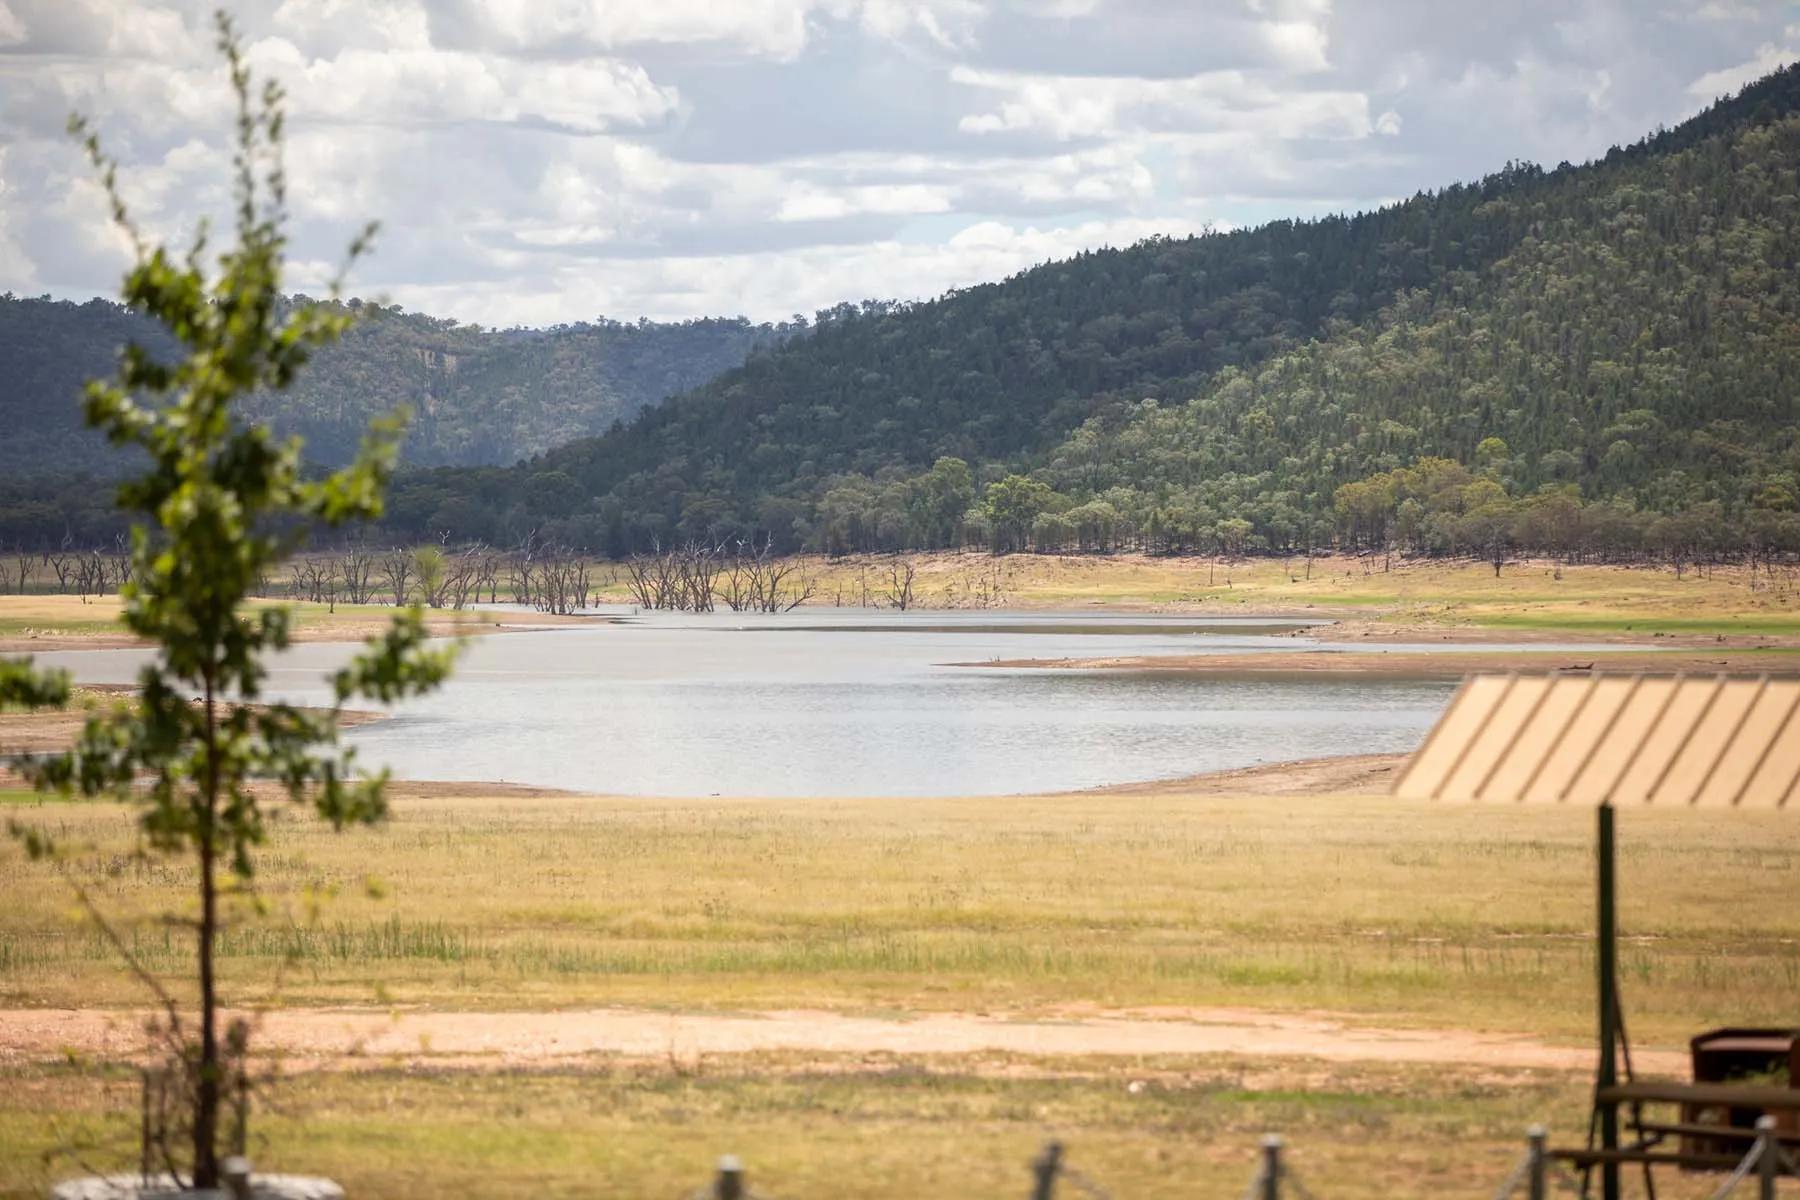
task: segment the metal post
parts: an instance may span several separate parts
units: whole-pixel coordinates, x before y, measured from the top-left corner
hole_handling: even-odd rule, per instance
[[[740,1160],[734,1155],[726,1155],[721,1157],[718,1164],[715,1192],[716,1200],[743,1200],[744,1190],[744,1172]]]
[[[1599,1061],[1596,1085],[1596,1103],[1600,1121],[1601,1149],[1615,1152],[1619,1147],[1618,1104],[1601,1098],[1599,1093],[1617,1086],[1618,1007],[1616,954],[1617,942],[1614,808],[1608,803],[1598,806],[1597,843],[1597,941],[1599,1016]],[[1620,1200],[1620,1164],[1616,1161],[1601,1162],[1602,1200]]]
[[[1052,1200],[1055,1180],[1059,1171],[1063,1148],[1060,1142],[1052,1140],[1045,1147],[1044,1151],[1033,1163],[1034,1181],[1033,1200]]]
[[[1765,1115],[1757,1119],[1756,1126],[1759,1135],[1756,1145],[1760,1152],[1758,1167],[1760,1200],[1775,1200],[1777,1181],[1781,1166],[1779,1146],[1776,1134],[1777,1120],[1773,1115]]]
[[[1542,1125],[1533,1125],[1528,1128],[1528,1188],[1529,1200],[1547,1200],[1547,1129]]]
[[[152,1071],[146,1068],[141,1076],[143,1085],[140,1142],[140,1179],[147,1186],[150,1178],[151,1166],[152,1120]]]
[[[1262,1164],[1260,1200],[1279,1200],[1280,1192],[1282,1139],[1279,1135],[1269,1134],[1262,1139]]]
[[[251,1165],[248,1159],[241,1155],[232,1155],[224,1159],[220,1166],[226,1191],[236,1200],[251,1200]]]

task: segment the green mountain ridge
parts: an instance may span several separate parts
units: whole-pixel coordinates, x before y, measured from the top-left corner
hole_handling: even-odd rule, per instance
[[[674,323],[600,321],[542,330],[492,330],[352,300],[367,317],[344,341],[318,354],[289,391],[251,397],[244,414],[305,437],[309,458],[333,467],[348,461],[369,421],[404,405],[413,413],[401,453],[412,466],[513,463],[558,444],[600,432],[670,395],[686,390],[743,361],[751,350],[791,331],[744,320],[708,319]],[[115,474],[123,465],[102,439],[82,428],[78,399],[85,379],[111,374],[117,349],[132,338],[161,353],[168,341],[157,328],[114,303],[98,299],[81,304],[7,296],[0,297],[0,454],[0,474],[82,471]]]
[[[745,364],[641,414],[619,432],[559,447],[509,472],[422,472],[397,490],[392,525],[404,535],[507,539],[527,528],[616,554],[687,540],[771,539],[778,549],[887,550],[955,545],[1271,549],[1402,540],[1424,548],[1484,549],[1515,537],[1548,506],[1587,511],[1629,550],[1678,517],[1800,545],[1790,514],[1800,490],[1793,436],[1800,290],[1793,267],[1800,242],[1800,69],[1785,69],[1684,123],[1584,166],[1511,164],[1497,174],[1371,212],[1093,252],[920,304],[838,306],[804,339],[754,353]]]

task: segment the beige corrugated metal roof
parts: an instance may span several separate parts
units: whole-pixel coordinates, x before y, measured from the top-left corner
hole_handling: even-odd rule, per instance
[[[1637,804],[1784,807],[1800,788],[1800,681],[1763,678],[1514,674],[1471,676],[1395,784],[1396,796],[1441,800],[1633,805]]]

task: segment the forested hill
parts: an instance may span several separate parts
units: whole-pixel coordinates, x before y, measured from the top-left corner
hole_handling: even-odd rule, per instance
[[[1786,69],[1685,123],[1583,167],[1511,165],[1491,176],[1356,217],[1297,222],[1082,255],[920,305],[839,307],[813,331],[640,416],[622,432],[560,448],[513,472],[433,473],[410,480],[396,499],[394,522],[404,533],[503,540],[529,527],[614,552],[677,539],[772,535],[782,547],[882,549],[986,539],[1057,544],[1088,515],[1153,544],[1295,546],[1364,530],[1339,508],[1341,485],[1437,458],[1453,460],[1478,492],[1424,503],[1400,484],[1376,489],[1384,528],[1401,507],[1523,504],[1547,485],[1573,503],[1608,499],[1640,521],[1710,503],[1722,514],[1786,511],[1800,491],[1792,473],[1800,197],[1800,71]],[[1028,476],[997,496],[986,489],[1014,471]]]
[[[743,361],[753,347],[779,337],[782,331],[740,319],[628,324],[606,321],[538,331],[498,331],[357,303],[369,316],[343,342],[320,353],[290,392],[253,398],[248,414],[306,436],[308,457],[334,466],[347,460],[369,420],[404,404],[414,412],[402,456],[418,465],[512,463],[555,445],[600,432],[671,394],[691,388]],[[82,429],[78,400],[85,379],[112,374],[117,349],[132,338],[156,348],[167,344],[155,326],[102,299],[81,305],[8,296],[0,303],[0,473],[120,470],[120,461],[102,440]]]

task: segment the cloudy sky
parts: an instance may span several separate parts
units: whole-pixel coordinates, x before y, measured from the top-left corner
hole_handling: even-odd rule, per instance
[[[295,288],[316,287],[362,219],[383,222],[377,253],[354,274],[353,291],[487,325],[720,314],[773,320],[847,299],[926,297],[1092,246],[1373,205],[1495,169],[1509,159],[1577,162],[1686,116],[1800,52],[1800,4],[1737,0],[240,0],[233,6],[254,64],[290,89]],[[203,213],[223,211],[229,109],[205,0],[0,0],[0,291],[82,298],[115,291],[124,254],[63,126],[71,109],[90,115],[119,160],[136,213],[153,232],[178,237]]]

